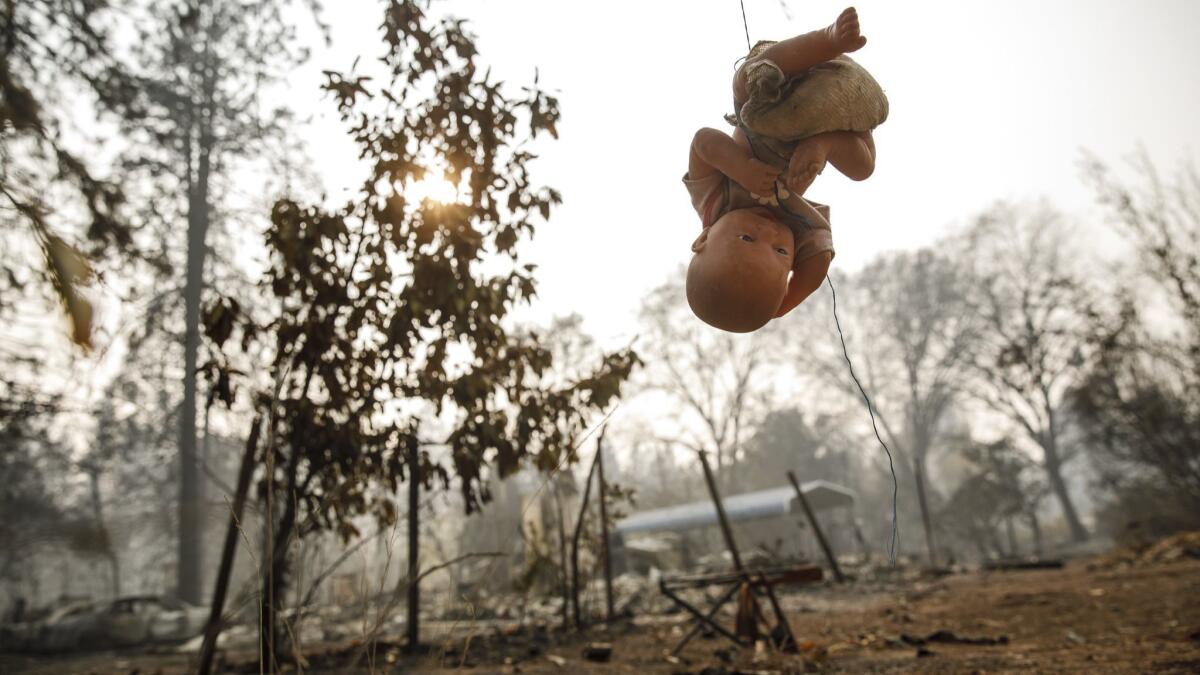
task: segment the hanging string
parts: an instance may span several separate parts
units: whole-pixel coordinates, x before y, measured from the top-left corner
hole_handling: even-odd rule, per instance
[[[748,22],[747,24],[745,9],[744,4],[744,0],[739,0],[741,5],[741,9],[746,40],[747,46],[747,52],[752,48],[750,42],[748,30]]]
[[[831,291],[834,318],[845,360],[848,366],[851,377],[858,388],[867,406],[875,436],[887,455],[889,467],[893,482],[892,511],[891,537],[889,547],[889,562],[894,567],[896,563],[896,548],[898,540],[897,512],[898,484],[892,454],[882,438],[876,422],[872,403],[863,386],[855,374],[837,312],[837,295],[831,278],[826,274],[826,280]]]

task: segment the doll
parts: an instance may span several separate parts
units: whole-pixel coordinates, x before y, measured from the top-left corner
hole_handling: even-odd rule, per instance
[[[685,182],[703,229],[692,245],[693,257],[688,269],[686,289],[689,304],[698,318],[715,327],[732,332],[751,332],[794,309],[823,282],[834,254],[828,207],[805,199],[803,194],[828,163],[853,180],[864,180],[874,172],[875,150],[872,129],[887,119],[887,99],[873,77],[846,55],[865,46],[856,11],[848,7],[830,26],[779,42],[758,42],[735,73],[732,89],[736,113],[729,120],[737,126],[732,136],[709,127],[694,134]]]

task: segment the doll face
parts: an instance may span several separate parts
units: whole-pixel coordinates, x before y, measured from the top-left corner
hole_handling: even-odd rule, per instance
[[[769,213],[757,213],[751,210],[738,210],[726,214],[701,234],[691,247],[696,254],[689,265],[686,289],[688,302],[695,315],[706,323],[722,330],[738,333],[754,331],[766,324],[775,315],[785,295],[793,257],[794,238],[787,227],[769,217]]]
[[[776,270],[785,277],[791,268],[794,257],[794,239],[790,230],[784,225],[755,209],[733,211],[724,215],[709,230],[706,245],[719,249],[727,255],[734,256],[748,264],[763,269]]]

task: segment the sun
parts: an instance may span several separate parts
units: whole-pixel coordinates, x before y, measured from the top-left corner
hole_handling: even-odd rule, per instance
[[[418,203],[428,199],[445,205],[457,201],[458,189],[455,184],[442,175],[430,174],[424,178],[409,184],[401,191],[408,201]]]

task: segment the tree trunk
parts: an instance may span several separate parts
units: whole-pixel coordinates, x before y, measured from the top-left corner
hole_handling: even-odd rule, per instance
[[[1004,518],[1006,542],[1008,549],[1007,555],[1011,558],[1015,558],[1018,554],[1014,524],[1012,515],[1008,515]]]
[[[1058,499],[1071,534],[1072,542],[1081,543],[1089,539],[1089,533],[1082,523],[1073,504],[1061,471],[1061,462],[1057,450],[1057,440],[1051,430],[1047,442],[1042,445],[1045,456],[1044,467],[1047,473],[1052,490]]]
[[[605,605],[606,609],[605,620],[610,623],[614,620],[614,602],[612,582],[611,557],[609,542],[609,535],[607,505],[607,490],[605,478],[603,458],[603,441],[605,428],[601,432],[597,442],[597,462],[598,496],[601,525],[601,550],[605,587]]]
[[[183,394],[179,434],[180,472],[179,535],[177,593],[180,598],[194,604],[202,604],[202,581],[203,521],[201,517],[199,474],[197,462],[196,433],[197,373],[200,338],[199,326],[206,254],[206,237],[210,219],[209,192],[213,138],[210,127],[212,121],[201,114],[195,180],[191,182],[188,197],[188,236],[185,293],[185,320]],[[205,85],[206,100],[211,101],[214,74],[207,73]]]
[[[928,503],[926,491],[926,477],[924,461],[924,453],[915,451],[913,461],[915,482],[927,548],[928,562],[931,567],[936,567],[937,560],[933,528]]]
[[[571,599],[574,622],[577,630],[583,630],[583,621],[579,600],[580,577],[579,570],[579,543],[583,528],[585,516],[590,496],[592,482],[596,469],[599,452],[593,461],[587,477],[577,519],[572,537],[571,556]]]
[[[562,630],[567,630],[569,623],[569,591],[567,557],[567,545],[565,529],[565,516],[561,496],[561,483],[555,478],[554,493],[556,508],[556,520],[559,543],[560,590],[562,598]]]
[[[412,443],[409,452],[408,549],[408,575],[406,632],[408,649],[415,650],[419,644],[419,603],[420,599],[419,588],[419,511],[420,465],[419,449],[416,443]]]
[[[1034,554],[1040,559],[1043,554],[1043,544],[1039,518],[1035,508],[1028,513],[1029,525],[1032,533]]]
[[[241,462],[221,558],[215,583],[208,621],[206,625],[197,671],[198,675],[210,675],[216,649],[216,645],[222,626],[223,609],[234,562],[245,502],[248,494],[253,473],[255,457],[261,425],[260,418],[254,417]]]
[[[280,630],[279,609],[283,606],[287,585],[288,563],[288,551],[296,521],[297,500],[296,495],[299,454],[293,449],[286,468],[286,488],[283,492],[285,509],[277,524],[273,521],[274,516],[271,507],[266,509],[267,529],[265,563],[261,589],[260,608],[260,645],[263,661],[267,666],[268,672],[276,672],[279,666],[279,653],[284,644],[283,639],[287,634],[286,630]],[[268,500],[273,498],[272,489],[269,485]],[[268,473],[274,470],[273,464],[268,462]]]
[[[119,559],[104,520],[102,499],[99,486],[99,478],[98,471],[92,469],[89,473],[90,494],[96,526],[104,538],[105,556],[109,564],[110,572],[110,587],[113,599],[121,596]]]

